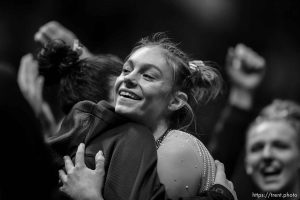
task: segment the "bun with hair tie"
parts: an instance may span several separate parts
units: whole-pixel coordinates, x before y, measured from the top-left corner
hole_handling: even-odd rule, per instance
[[[193,96],[197,103],[201,103],[204,104],[217,97],[217,95],[221,92],[223,83],[223,81],[222,77],[220,73],[214,66],[217,65],[212,62],[208,62],[199,60],[194,60],[189,62],[189,67],[191,74],[188,78],[187,78],[189,82],[192,89]]]
[[[59,84],[60,80],[69,75],[70,71],[77,67],[77,63],[79,62],[79,56],[80,56],[79,52],[73,50],[70,46],[66,45],[64,41],[58,40],[56,40],[49,43],[42,48],[38,54],[39,70],[40,74],[44,76],[45,78],[45,84],[48,85]]]

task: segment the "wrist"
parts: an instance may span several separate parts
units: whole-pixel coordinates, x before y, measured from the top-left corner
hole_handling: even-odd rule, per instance
[[[230,91],[229,98],[229,103],[233,106],[237,107],[244,110],[249,110],[252,108],[253,100],[253,91],[238,87],[234,86],[233,86]]]
[[[79,53],[80,55],[80,59],[88,58],[89,57],[93,56],[93,54],[81,43],[78,39],[74,39],[72,46],[73,51],[75,51]]]

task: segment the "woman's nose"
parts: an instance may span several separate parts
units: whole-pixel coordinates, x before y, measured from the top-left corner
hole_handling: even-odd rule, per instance
[[[137,83],[136,79],[130,76],[125,76],[124,78],[124,82],[126,87],[131,88],[136,87]]]

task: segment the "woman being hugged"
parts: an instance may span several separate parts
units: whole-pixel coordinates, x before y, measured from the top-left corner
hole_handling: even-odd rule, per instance
[[[158,160],[157,166],[159,178],[166,188],[167,193],[172,199],[176,199],[180,197],[193,196],[203,191],[208,190],[214,181],[215,173],[215,167],[213,159],[203,144],[195,137],[184,131],[193,123],[194,119],[193,111],[197,105],[205,103],[217,96],[221,89],[222,85],[222,79],[220,73],[214,68],[201,61],[189,61],[188,57],[162,34],[157,34],[150,38],[142,39],[138,45],[133,50],[125,62],[121,75],[117,78],[115,86],[115,111],[125,116],[134,121],[142,124],[149,128],[152,132],[156,141]]]
[[[22,58],[20,68],[18,75],[18,80],[19,86],[23,94],[30,104],[38,117],[42,123],[43,131],[47,137],[56,136],[62,119],[70,112],[72,107],[77,103],[84,100],[88,100],[96,103],[101,100],[112,101],[114,100],[111,90],[117,77],[121,72],[123,62],[116,56],[107,54],[81,58],[81,47],[73,48],[61,40],[53,40],[45,44],[38,53],[36,61],[31,54],[27,54]]]

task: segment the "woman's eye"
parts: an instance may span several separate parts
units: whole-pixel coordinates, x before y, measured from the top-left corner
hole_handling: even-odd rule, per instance
[[[125,74],[130,72],[130,69],[128,68],[123,68],[122,71],[122,73],[126,73]]]
[[[154,76],[147,74],[143,74],[143,78],[144,77],[149,80],[153,80],[154,78]]]

